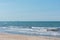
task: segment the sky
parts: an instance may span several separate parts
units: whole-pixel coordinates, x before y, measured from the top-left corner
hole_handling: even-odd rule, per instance
[[[0,21],[60,21],[60,0],[0,0]]]

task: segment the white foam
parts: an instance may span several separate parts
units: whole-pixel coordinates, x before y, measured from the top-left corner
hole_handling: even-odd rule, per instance
[[[54,31],[47,31],[47,29],[56,29],[60,28],[60,27],[38,27],[26,28],[22,28],[16,27],[10,26],[12,27],[0,27],[0,30],[10,32],[16,32],[21,33],[22,32],[23,33],[34,34],[47,35],[54,35],[52,36],[60,35],[60,32]]]

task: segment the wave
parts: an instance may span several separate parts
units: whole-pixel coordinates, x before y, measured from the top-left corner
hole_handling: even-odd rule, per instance
[[[15,32],[13,33],[19,33],[17,34],[21,33],[26,34],[30,34],[43,35],[49,35],[56,36],[60,36],[60,27],[35,27],[29,28],[25,27],[27,28],[23,27],[11,26],[7,27],[0,27],[0,32],[8,32],[6,33],[10,32],[9,33]]]

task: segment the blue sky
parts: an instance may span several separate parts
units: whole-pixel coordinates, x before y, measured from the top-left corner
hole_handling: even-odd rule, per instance
[[[0,21],[60,21],[60,0],[0,0]]]

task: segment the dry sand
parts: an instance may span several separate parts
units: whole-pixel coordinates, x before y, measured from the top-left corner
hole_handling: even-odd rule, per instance
[[[60,40],[60,38],[52,37],[48,37],[36,36],[31,36],[21,35],[9,34],[0,34],[0,40]]]

